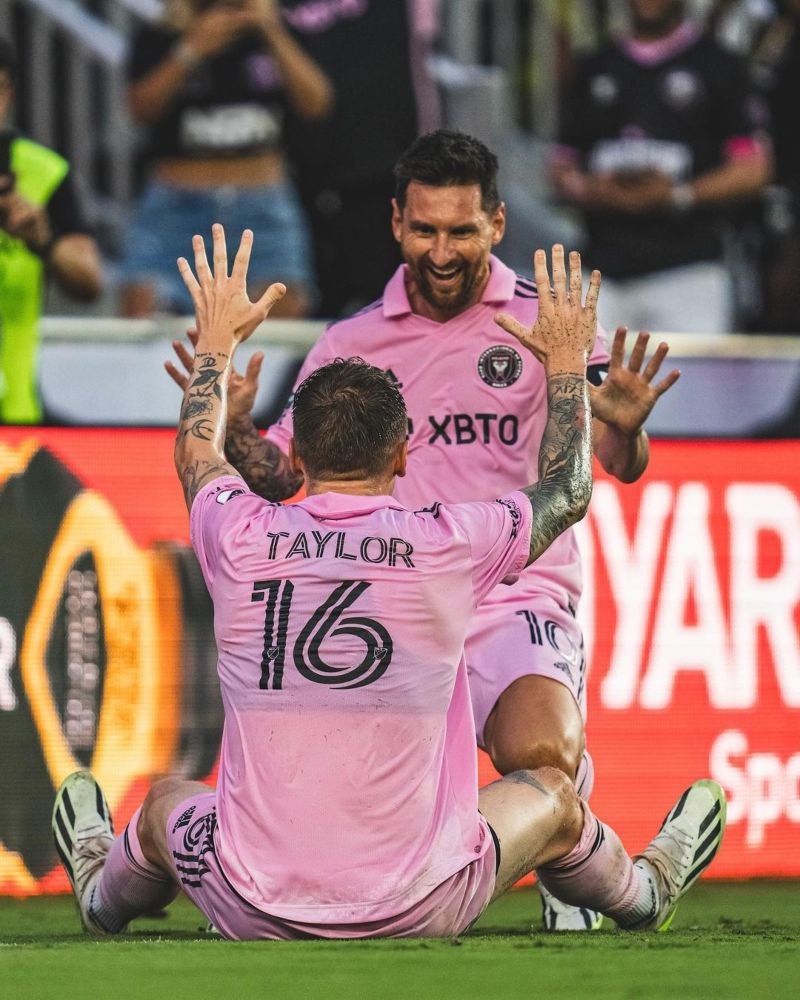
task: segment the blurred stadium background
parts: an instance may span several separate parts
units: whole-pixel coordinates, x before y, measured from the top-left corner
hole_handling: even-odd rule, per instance
[[[221,720],[208,599],[188,545],[187,519],[170,458],[177,397],[161,366],[187,322],[179,317],[116,319],[114,266],[137,183],[137,136],[127,117],[125,61],[135,26],[160,14],[160,0],[2,0],[0,34],[14,42],[21,66],[15,121],[27,134],[65,154],[82,177],[110,274],[109,290],[90,315],[55,295],[43,320],[40,380],[49,426],[0,427],[0,797],[0,894],[28,896],[67,888],[50,841],[49,816],[55,787],[75,766],[91,766],[107,793],[119,825],[127,819],[153,774],[169,770],[213,780]],[[593,805],[635,850],[688,779],[707,773],[721,782],[730,794],[729,833],[711,877],[800,876],[800,452],[795,399],[800,387],[800,330],[765,337],[752,329],[714,337],[664,332],[684,378],[657,408],[648,427],[655,441],[650,469],[642,482],[625,488],[600,476],[582,539],[588,586],[582,608],[590,662],[588,736],[598,774]],[[558,133],[557,59],[564,46],[585,50],[624,16],[624,3],[550,0],[442,0],[431,71],[441,98],[444,122],[483,137],[500,156],[502,189],[513,225],[501,256],[524,272],[532,246],[581,240],[578,220],[550,202],[545,164],[548,144]],[[258,410],[267,421],[281,408],[298,362],[322,330],[321,320],[270,323],[252,342],[268,352]],[[735,42],[778,9],[767,1],[740,7],[727,29]],[[737,316],[748,316],[747,283],[742,281]],[[701,17],[714,5],[697,3]]]

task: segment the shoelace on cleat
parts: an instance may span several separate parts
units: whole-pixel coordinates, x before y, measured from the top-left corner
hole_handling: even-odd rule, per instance
[[[90,874],[107,857],[113,838],[107,834],[97,834],[76,838],[74,848],[76,876],[82,878],[85,873]]]

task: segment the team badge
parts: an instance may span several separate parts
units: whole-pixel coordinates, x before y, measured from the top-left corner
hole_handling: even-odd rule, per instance
[[[504,345],[496,345],[485,350],[480,356],[478,363],[478,372],[482,380],[493,388],[505,388],[515,383],[521,375],[522,369],[522,358],[514,348]]]
[[[619,91],[619,86],[615,78],[608,74],[598,74],[591,78],[589,86],[591,96],[595,102],[601,105],[607,106],[611,104],[617,99]]]
[[[665,75],[662,80],[661,85],[664,98],[672,108],[679,111],[687,108],[697,103],[704,91],[704,85],[701,79],[692,71],[684,68],[676,68]]]

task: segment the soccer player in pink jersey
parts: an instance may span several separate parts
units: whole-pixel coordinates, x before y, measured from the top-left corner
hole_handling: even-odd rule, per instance
[[[719,785],[705,779],[688,788],[641,857],[630,859],[613,831],[595,819],[566,774],[552,767],[517,770],[478,792],[464,646],[473,609],[495,586],[512,581],[585,511],[591,491],[591,425],[585,369],[594,338],[600,275],[595,271],[583,306],[579,255],[572,254],[568,280],[561,246],[553,249],[554,293],[550,293],[544,252],[536,254],[536,272],[545,294],[536,323],[529,329],[507,314],[497,321],[541,362],[545,373],[548,415],[539,451],[538,482],[490,501],[410,508],[391,495],[396,477],[404,476],[409,454],[405,400],[384,372],[358,359],[335,360],[309,375],[296,392],[290,460],[305,482],[307,498],[295,505],[272,504],[253,493],[223,455],[226,398],[235,347],[253,332],[285,290],[274,284],[256,304],[249,301],[245,281],[253,233],[245,232],[229,278],[223,227],[215,225],[213,273],[200,237],[194,237],[196,278],[185,259],[180,268],[196,305],[199,342],[181,413],[174,456],[190,513],[192,541],[213,600],[225,721],[217,789],[178,778],[159,779],[116,841],[103,793],[87,770],[67,777],[56,798],[52,828],[87,931],[96,935],[119,933],[133,919],[166,904],[181,887],[227,939],[273,939],[449,936],[466,931],[490,902],[532,868],[561,898],[611,915],[623,928],[656,929],[669,923],[678,900],[711,860],[723,837],[726,801]]]
[[[537,284],[518,276],[491,253],[505,233],[505,209],[496,189],[497,160],[481,142],[459,133],[439,131],[418,139],[399,162],[392,225],[406,262],[389,281],[382,299],[350,319],[332,324],[312,349],[301,370],[298,382],[331,358],[358,355],[386,371],[402,391],[409,411],[410,470],[396,485],[395,497],[414,509],[431,503],[493,498],[497,493],[537,479],[537,452],[547,420],[545,371],[539,359],[520,350],[514,335],[494,324],[495,313],[502,310],[530,328],[540,308]],[[467,638],[466,659],[478,741],[502,775],[520,768],[557,767],[573,778],[583,799],[590,799],[594,769],[585,748],[586,674],[583,639],[575,614],[581,594],[580,558],[573,530],[566,530],[512,587],[496,587],[479,605]],[[639,334],[627,365],[623,365],[625,330],[617,330],[610,358],[600,329],[589,363],[594,450],[604,469],[625,483],[639,478],[648,463],[648,441],[643,425],[658,397],[678,378],[678,371],[653,384],[668,348],[663,342],[644,366],[648,334]],[[291,497],[302,483],[287,457],[293,431],[291,407],[262,438],[249,417],[261,358],[255,356],[244,378],[233,377],[226,441],[226,455],[255,491],[271,501]],[[600,926],[598,915],[562,905],[543,888],[544,925],[548,929],[580,930]],[[191,369],[191,356],[178,345],[184,364]],[[167,366],[181,386],[186,378],[172,366]]]

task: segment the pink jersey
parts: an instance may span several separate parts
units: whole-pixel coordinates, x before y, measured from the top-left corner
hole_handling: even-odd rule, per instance
[[[493,256],[490,277],[480,302],[442,325],[412,312],[404,284],[405,266],[401,266],[387,285],[383,299],[353,317],[330,326],[309,353],[297,382],[334,357],[360,356],[391,374],[404,396],[410,419],[410,453],[407,476],[396,481],[394,495],[404,504],[415,509],[436,501],[453,502],[490,499],[500,493],[522,488],[538,480],[538,453],[547,418],[546,382],[542,364],[493,321],[497,312],[506,311],[530,327],[539,311],[535,284],[519,276]],[[523,574],[514,588],[499,588],[486,603],[524,599],[529,594],[546,592],[562,606],[577,605],[581,588],[580,559],[573,531],[568,530]],[[267,436],[286,452],[292,433],[291,409],[287,409]],[[600,327],[590,364],[600,365],[608,362],[604,332]]]
[[[527,561],[532,511],[526,496],[515,492],[489,503],[441,505],[414,513],[394,498],[321,494],[289,506],[271,504],[251,493],[240,478],[223,476],[200,491],[191,510],[191,538],[214,603],[219,675],[225,712],[217,794],[218,810],[217,853],[226,877],[241,896],[263,912],[298,921],[340,924],[378,920],[404,912],[489,848],[478,814],[475,736],[463,652],[469,622],[477,604],[501,581],[515,579]]]

